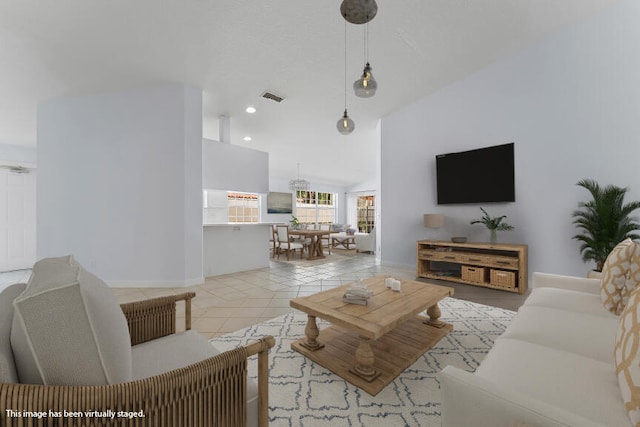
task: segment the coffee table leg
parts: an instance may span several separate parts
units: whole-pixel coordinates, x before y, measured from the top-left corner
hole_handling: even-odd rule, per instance
[[[422,323],[438,328],[441,328],[446,324],[438,319],[441,317],[441,311],[437,303],[432,306],[428,308],[427,313],[430,318],[426,320]]]
[[[316,317],[314,316],[308,315],[308,321],[305,330],[306,340],[299,344],[310,351],[315,351],[320,349],[324,347],[324,344],[321,344],[316,340],[319,335],[319,330],[316,323]]]
[[[371,348],[370,339],[360,336],[359,345],[355,354],[356,365],[350,370],[350,372],[370,382],[377,378],[381,372],[377,372],[373,366],[375,361],[375,357]]]

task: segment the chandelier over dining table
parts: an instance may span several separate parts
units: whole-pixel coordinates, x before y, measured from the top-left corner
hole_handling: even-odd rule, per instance
[[[289,189],[295,191],[301,191],[308,190],[310,187],[310,182],[306,180],[302,179],[300,179],[300,163],[297,163],[297,179],[290,180],[289,183]]]

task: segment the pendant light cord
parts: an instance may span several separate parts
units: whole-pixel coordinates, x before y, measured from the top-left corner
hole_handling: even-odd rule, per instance
[[[347,108],[347,22],[345,18],[344,27],[344,96],[345,112]]]
[[[369,51],[369,40],[368,21],[365,25],[365,63],[368,63]]]

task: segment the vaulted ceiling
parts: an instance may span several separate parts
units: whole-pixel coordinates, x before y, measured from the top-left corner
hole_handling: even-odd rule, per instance
[[[339,12],[340,1],[279,0],[271,1],[241,0],[0,0],[0,144],[36,145],[36,113],[38,101],[53,97],[125,90],[171,83],[185,83],[203,89],[204,138],[218,139],[218,116],[230,116],[232,143],[269,152],[272,177],[294,178],[298,161],[302,177],[311,181],[344,186],[374,179],[379,120],[391,112],[499,60],[560,29],[599,12],[617,0],[378,0],[378,15],[369,25],[369,59],[380,88],[374,98],[356,98],[351,87],[364,68],[363,25],[347,25],[347,108],[357,127],[350,136],[339,135],[335,126],[344,109],[344,21]],[[281,104],[259,97],[266,90],[286,98]],[[258,112],[247,115],[245,107],[252,105]],[[251,135],[250,143],[242,139]]]

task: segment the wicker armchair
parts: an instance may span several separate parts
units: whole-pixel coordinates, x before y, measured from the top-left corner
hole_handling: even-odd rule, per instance
[[[274,337],[268,336],[253,343],[217,355],[186,367],[141,380],[118,384],[95,386],[53,386],[0,383],[0,424],[10,426],[85,426],[89,425],[146,426],[218,426],[222,427],[245,426],[247,421],[247,357],[257,354],[258,374],[258,426],[268,426],[268,351],[274,344]],[[141,343],[172,334],[176,332],[176,306],[178,301],[185,301],[185,330],[191,329],[191,300],[196,293],[190,292],[179,295],[163,297],[121,305],[129,326],[132,345]],[[77,418],[69,415],[73,413],[82,413]]]

